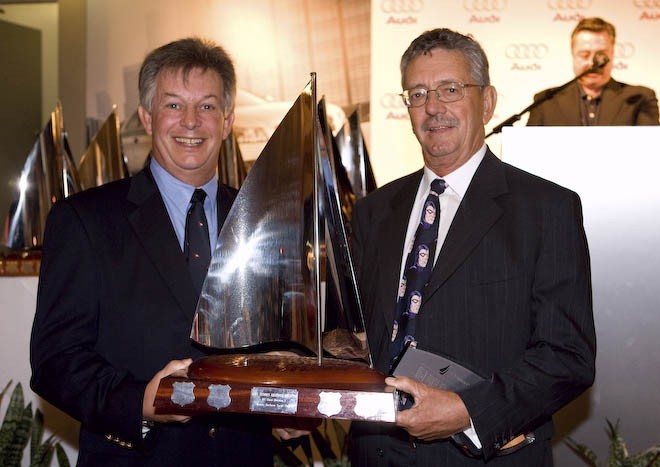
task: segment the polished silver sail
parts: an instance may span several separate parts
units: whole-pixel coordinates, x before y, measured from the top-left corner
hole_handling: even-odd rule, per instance
[[[35,250],[41,247],[47,214],[54,203],[80,190],[80,186],[75,166],[69,148],[63,124],[62,106],[58,103],[52,113],[50,118],[34,144],[25,162],[8,215],[5,245],[14,250]]]
[[[358,106],[349,116],[346,124],[336,136],[336,143],[340,153],[342,162],[348,175],[352,188],[353,192],[358,199],[365,196],[369,193],[377,188],[374,174],[370,161],[368,152],[361,129],[361,113]]]
[[[122,152],[120,134],[120,126],[115,106],[112,111],[93,138],[88,147],[83,154],[77,168],[82,190],[102,185],[109,182],[125,178],[129,176],[127,165]]]
[[[364,333],[364,324],[329,152],[327,135],[321,130],[315,96],[315,76],[305,88],[270,139],[248,174],[221,231],[197,308],[190,338],[201,344],[218,349],[235,349],[275,345],[316,355],[321,360],[323,354],[369,360]]]
[[[220,182],[237,189],[242,185],[247,175],[247,169],[234,131],[231,131],[229,135],[223,142],[221,146],[218,162],[218,175]]]

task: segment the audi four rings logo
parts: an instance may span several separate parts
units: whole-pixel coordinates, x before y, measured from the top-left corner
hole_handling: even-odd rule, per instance
[[[616,58],[621,59],[628,59],[633,56],[635,52],[635,48],[633,44],[629,42],[615,42],[615,52],[614,54]]]
[[[589,9],[592,3],[592,0],[548,0],[547,5],[550,9],[557,10],[568,10]]]
[[[545,57],[548,53],[548,46],[540,43],[535,44],[531,43],[527,44],[510,44],[506,47],[505,52],[506,58],[511,59],[523,60],[524,59],[540,59]]]
[[[381,11],[389,14],[406,13],[408,14],[420,12],[424,6],[423,0],[383,0],[381,3]]]
[[[397,94],[387,93],[382,95],[380,102],[382,108],[391,109],[396,109],[405,108],[401,96]]]
[[[507,0],[463,0],[463,6],[464,10],[471,12],[493,12],[502,11],[506,6]]]
[[[638,8],[660,8],[660,0],[634,0],[634,6]]]

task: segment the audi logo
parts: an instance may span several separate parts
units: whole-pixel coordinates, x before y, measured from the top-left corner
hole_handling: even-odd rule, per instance
[[[508,0],[463,0],[463,7],[465,11],[472,12],[491,12],[502,11],[506,6]]]
[[[423,0],[383,0],[381,3],[381,12],[391,14],[402,13],[416,13],[420,11],[424,6]]]
[[[548,0],[547,5],[550,9],[557,10],[568,10],[589,9],[592,3],[592,0]]]
[[[660,0],[634,0],[634,6],[638,8],[660,8]]]
[[[508,44],[505,50],[505,56],[509,59],[516,59],[520,60],[525,59],[539,59],[543,58],[547,55],[549,50],[546,44],[537,43],[537,44],[530,43],[528,44]]]
[[[633,56],[635,52],[635,48],[633,44],[629,42],[615,42],[615,57],[621,59],[628,59]]]
[[[382,108],[391,109],[404,109],[405,106],[400,95],[391,93],[387,93],[381,96],[380,103]]]

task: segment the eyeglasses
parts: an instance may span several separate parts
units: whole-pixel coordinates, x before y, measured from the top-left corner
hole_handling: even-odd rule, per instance
[[[430,90],[420,87],[405,90],[400,94],[406,107],[412,108],[424,106],[428,100],[429,93],[434,92],[438,100],[445,103],[449,103],[461,100],[465,94],[465,88],[472,87],[484,88],[484,85],[474,84],[464,84],[460,82],[451,82],[442,82],[435,90]]]

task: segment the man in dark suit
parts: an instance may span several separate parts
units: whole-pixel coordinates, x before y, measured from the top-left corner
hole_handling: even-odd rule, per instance
[[[192,344],[189,335],[201,285],[190,270],[196,261],[209,261],[192,250],[185,219],[196,188],[204,190],[202,206],[209,234],[205,240],[212,249],[237,192],[217,181],[216,166],[221,143],[228,136],[234,119],[235,74],[232,62],[221,46],[198,39],[184,39],[160,47],[147,56],[139,73],[140,119],[153,141],[149,166],[133,177],[82,192],[56,204],[50,212],[43,245],[42,264],[31,346],[32,387],[39,395],[82,422],[78,466],[171,466],[272,465],[270,423],[261,417],[222,415],[214,417],[191,417],[155,414],[153,404],[160,378],[186,368],[192,360],[207,354],[208,350]]]
[[[584,18],[575,27],[571,36],[571,46],[574,74],[578,76],[594,65],[594,56],[598,53],[610,59],[605,65],[579,79],[534,108],[530,113],[527,125],[534,126],[545,126],[628,125],[659,125],[658,101],[654,91],[648,87],[630,85],[616,81],[611,77],[613,65],[615,39],[616,35],[614,26],[600,18]],[[546,98],[554,93],[554,88],[542,91],[534,96],[534,101]]]
[[[352,424],[352,465],[414,465],[455,466],[498,465],[527,467],[552,465],[552,414],[592,385],[595,368],[595,336],[592,309],[589,260],[579,197],[575,193],[501,162],[485,145],[484,127],[494,112],[497,94],[490,84],[487,59],[480,45],[469,37],[443,28],[425,32],[411,43],[401,60],[403,99],[408,108],[413,130],[421,146],[425,168],[388,184],[356,203],[353,219],[353,250],[364,307],[368,340],[378,369],[387,373],[402,343],[413,338],[421,349],[451,357],[484,376],[485,380],[457,393],[438,389],[405,377],[387,378],[387,383],[415,398],[412,408],[398,412],[395,426],[371,423]],[[437,241],[428,241],[432,271],[412,293],[409,286],[415,279],[407,258],[423,229],[423,210],[428,199],[437,205]],[[422,303],[414,317],[396,312],[400,284],[406,296],[420,292]],[[518,435],[533,433],[518,451],[498,457],[499,450]],[[474,447],[469,454],[448,438],[470,439]]]

